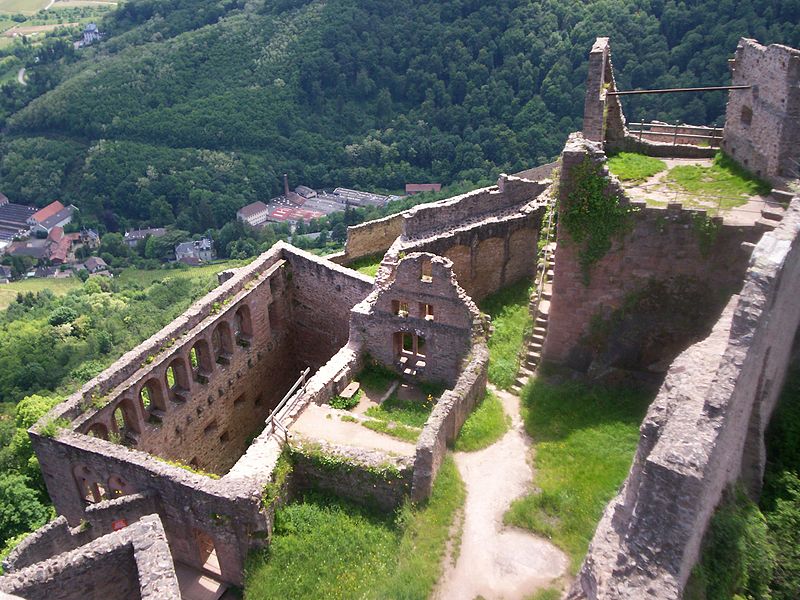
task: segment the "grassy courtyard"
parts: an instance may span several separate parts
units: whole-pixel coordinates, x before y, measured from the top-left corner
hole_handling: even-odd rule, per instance
[[[327,495],[312,493],[278,510],[273,539],[268,551],[251,556],[246,569],[245,598],[255,600],[284,599],[386,599],[423,600],[427,598],[440,575],[442,559],[456,510],[463,504],[465,494],[463,484],[451,458],[447,458],[438,474],[430,500],[422,506],[405,505],[395,514],[379,513]]]
[[[506,523],[529,529],[549,538],[569,555],[573,572],[579,567],[604,508],[627,475],[638,441],[638,429],[653,394],[621,389],[591,387],[578,383],[553,384],[537,378],[522,391],[524,426],[532,438],[537,490],[513,502],[505,517]]]
[[[489,446],[498,440],[508,431],[510,418],[505,414],[501,401],[491,391],[487,390],[485,397],[468,417],[463,426],[455,442],[455,451],[477,451]]]
[[[480,309],[491,317],[494,330],[489,340],[490,361],[488,375],[490,381],[501,389],[509,389],[513,384],[520,365],[521,352],[524,351],[523,342],[527,333],[532,329],[533,323],[528,307],[533,281],[525,279],[502,289],[484,299],[480,304]]]
[[[641,154],[625,152],[621,152],[608,157],[608,169],[623,182],[642,182],[656,174],[665,170],[667,166],[665,162],[661,160]]]

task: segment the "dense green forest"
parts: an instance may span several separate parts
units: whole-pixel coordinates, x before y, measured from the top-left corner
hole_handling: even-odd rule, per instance
[[[568,132],[580,127],[587,53],[596,35],[610,35],[620,88],[719,84],[730,80],[726,63],[741,36],[800,46],[800,0],[745,1],[601,0],[578,3],[565,0],[505,0],[489,3],[476,1],[301,0],[130,0],[100,22],[108,37],[97,46],[75,51],[67,39],[54,37],[38,48],[14,48],[29,67],[29,86],[5,84],[0,95],[0,119],[5,127],[0,148],[0,187],[12,200],[42,205],[57,197],[77,204],[84,222],[112,231],[134,224],[174,224],[193,233],[224,225],[241,205],[279,193],[281,172],[289,172],[293,182],[319,187],[342,185],[396,191],[408,181],[477,181],[547,162],[558,153]],[[720,123],[726,96],[713,93],[693,96],[649,97],[625,104],[630,117]]]

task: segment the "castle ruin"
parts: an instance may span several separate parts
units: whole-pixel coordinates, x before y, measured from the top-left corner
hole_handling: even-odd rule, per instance
[[[782,383],[800,316],[797,298],[800,202],[786,187],[797,176],[800,51],[742,39],[732,65],[733,81],[721,145],[739,164],[775,184],[775,208],[742,223],[674,204],[656,208],[631,198],[605,167],[606,149],[625,149],[663,157],[710,157],[717,149],[695,144],[659,141],[659,132],[646,136],[628,130],[614,80],[608,38],[599,38],[590,53],[583,132],[570,135],[560,161],[513,176],[502,175],[493,186],[349,228],[345,252],[322,259],[281,242],[247,266],[220,275],[220,285],[160,332],[133,349],[38,422],[29,432],[58,518],[24,540],[5,561],[0,593],[40,599],[59,587],[61,598],[103,598],[111,561],[124,566],[125,580],[113,595],[126,598],[178,598],[175,569],[192,568],[225,584],[242,585],[246,554],[270,543],[276,502],[294,489],[314,485],[391,510],[407,498],[425,500],[448,447],[485,390],[488,361],[487,326],[473,302],[533,274],[546,213],[555,203],[563,213],[584,170],[605,180],[605,192],[630,210],[628,227],[588,273],[565,228],[559,229],[543,359],[600,376],[618,369],[645,369],[665,380],[643,423],[639,448],[625,486],[606,509],[570,598],[680,598],[710,518],[726,484],[741,478],[757,494],[764,466],[763,436]],[[445,387],[413,448],[403,457],[366,446],[298,434],[298,420],[345,389],[369,359],[410,382],[437,382]],[[651,288],[682,290],[695,289],[709,319],[679,327],[651,320],[621,339],[623,351],[603,352],[590,342],[592,323],[615,313],[631,295]],[[353,467],[339,477],[315,468],[308,447],[348,460]],[[361,275],[345,265],[365,256],[383,256],[376,278]],[[275,468],[286,448],[296,456],[295,474],[283,481]],[[374,480],[374,467],[389,465],[398,476],[390,482]],[[711,221],[718,234],[706,241],[696,228]]]

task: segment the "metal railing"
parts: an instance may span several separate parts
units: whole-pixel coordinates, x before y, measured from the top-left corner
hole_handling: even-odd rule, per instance
[[[290,400],[295,399],[305,390],[308,375],[310,372],[310,366],[300,373],[302,374],[270,414],[266,421],[266,428],[268,428],[269,433],[273,433],[276,429],[280,429],[285,435],[288,435],[288,429],[277,419],[277,415],[287,406]]]
[[[637,137],[641,142],[643,138],[648,139],[652,137],[665,138],[672,141],[672,145],[678,145],[678,140],[690,139],[691,145],[699,145],[703,141],[707,142],[710,147],[719,147],[723,136],[723,128],[703,126],[695,126],[676,123],[672,124],[660,122],[629,122],[629,133]]]

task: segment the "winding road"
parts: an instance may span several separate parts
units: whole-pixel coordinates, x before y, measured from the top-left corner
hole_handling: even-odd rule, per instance
[[[568,559],[564,553],[546,540],[523,530],[503,525],[503,516],[512,501],[529,491],[534,474],[529,463],[530,441],[524,429],[520,412],[520,398],[512,394],[492,388],[493,392],[501,399],[505,410],[512,420],[512,427],[498,442],[481,451],[454,453],[455,461],[466,486],[467,496],[464,508],[464,522],[459,554],[455,566],[447,556],[443,575],[434,596],[440,600],[472,600],[479,596],[488,600],[520,600],[528,597],[537,590],[554,584],[559,578],[567,573]]]

